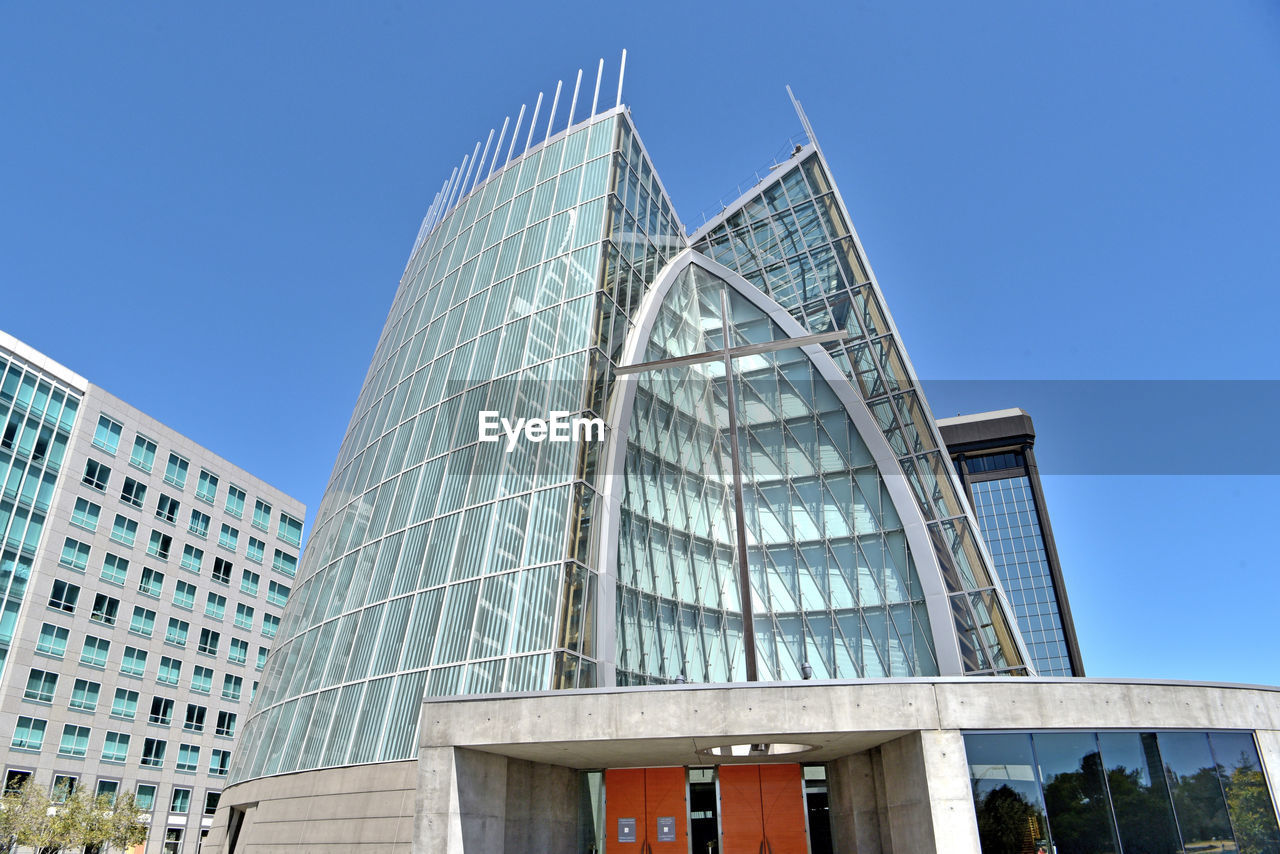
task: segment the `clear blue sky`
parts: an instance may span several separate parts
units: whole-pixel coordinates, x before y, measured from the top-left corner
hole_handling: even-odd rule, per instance
[[[629,48],[625,98],[665,184],[687,222],[746,177],[799,129],[782,86],[790,82],[806,105],[937,415],[1023,404],[1036,419],[1046,487],[1089,674],[1280,683],[1278,528],[1276,289],[1280,271],[1280,6],[1272,2],[1157,2],[692,4],[453,4],[443,13],[415,3],[5,4],[0,8],[0,326],[109,390],[316,507],[419,221],[447,172],[509,112],[604,56],[612,76],[620,49]],[[1054,381],[1201,380],[1195,383],[1058,383]],[[1128,472],[1130,450],[1148,461]]]

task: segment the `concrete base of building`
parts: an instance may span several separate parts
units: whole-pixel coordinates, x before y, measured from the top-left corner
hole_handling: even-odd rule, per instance
[[[205,852],[325,851],[454,854],[579,851],[580,770],[796,761],[826,765],[834,850],[856,854],[978,854],[980,847],[963,733],[975,731],[1112,730],[1233,730],[1254,732],[1265,776],[1280,784],[1280,688],[1094,679],[955,679],[672,686],[431,699],[423,704],[418,759],[280,775],[237,784],[225,790]],[[803,745],[804,751],[774,756],[719,756],[712,750],[738,744]],[[228,847],[229,824],[236,837]]]

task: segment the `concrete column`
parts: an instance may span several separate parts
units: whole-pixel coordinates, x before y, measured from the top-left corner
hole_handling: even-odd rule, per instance
[[[1255,734],[1263,772],[1271,793],[1274,807],[1280,812],[1280,731],[1272,730],[1257,730]]]
[[[843,757],[827,765],[830,818],[834,850],[839,854],[887,854],[882,844],[879,800],[876,769],[879,748]]]
[[[419,786],[417,791],[414,851],[428,854],[492,854],[504,851],[506,818],[508,758],[502,756],[460,748],[444,747],[425,747],[419,753]]]
[[[981,854],[962,734],[956,731],[924,730],[882,745],[880,749],[885,781],[884,800],[888,810],[888,834],[893,842],[885,853],[932,852],[951,854]]]
[[[542,854],[576,854],[579,804],[579,772],[568,767],[510,759],[508,765],[506,788],[505,853],[538,852]]]

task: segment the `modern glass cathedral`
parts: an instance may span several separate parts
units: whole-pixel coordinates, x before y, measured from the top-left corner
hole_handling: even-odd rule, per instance
[[[690,236],[676,213],[624,106],[590,116],[524,150],[485,162],[443,192],[422,225],[347,430],[232,773],[235,782],[294,771],[413,758],[421,703],[432,696],[672,683],[965,675],[1032,675],[1025,649],[879,287],[813,133],[759,183]],[[566,442],[532,429],[508,441],[480,442],[481,412],[508,418],[599,419],[604,437],[579,429]]]

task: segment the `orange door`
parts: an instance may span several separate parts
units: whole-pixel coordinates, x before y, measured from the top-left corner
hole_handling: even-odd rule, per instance
[[[802,770],[798,764],[781,765],[724,765],[719,768],[720,796],[720,820],[724,854],[808,854]]]
[[[681,767],[637,769],[610,769],[605,772],[606,826],[606,851],[642,854],[686,854],[688,849],[685,769]]]

